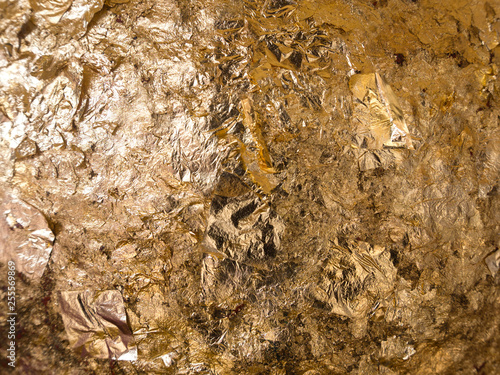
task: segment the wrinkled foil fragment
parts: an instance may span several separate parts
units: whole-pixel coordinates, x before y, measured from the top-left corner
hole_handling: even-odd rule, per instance
[[[63,319],[67,335],[72,348],[80,352],[82,356],[89,355],[96,358],[133,361],[137,359],[137,348],[129,326],[121,294],[117,291],[88,291],[61,292],[59,299],[60,312]]]
[[[55,237],[46,220],[42,213],[38,210],[30,205],[4,192],[0,206],[1,217],[0,220],[0,238],[2,250],[0,254],[2,262],[14,261],[16,265],[16,269],[32,279],[41,279],[51,254]]]
[[[488,268],[492,275],[493,276],[495,276],[500,268],[500,250],[491,254],[485,258],[485,261]]]
[[[366,147],[370,149],[380,149],[384,146],[391,147],[404,147],[413,148],[405,119],[397,98],[393,91],[379,73],[372,74],[359,74],[353,75],[350,79],[350,88],[357,102],[354,113],[360,123],[364,126],[365,130],[360,127],[359,134],[369,132]]]

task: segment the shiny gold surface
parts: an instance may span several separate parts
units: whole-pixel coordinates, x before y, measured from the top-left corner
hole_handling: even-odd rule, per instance
[[[431,1],[427,0],[248,0],[244,1],[124,0],[0,0],[0,268],[5,276],[7,260],[17,262],[18,345],[16,373],[105,374],[492,374],[500,372],[499,216],[500,110],[498,77],[500,62],[500,4],[494,0]]]

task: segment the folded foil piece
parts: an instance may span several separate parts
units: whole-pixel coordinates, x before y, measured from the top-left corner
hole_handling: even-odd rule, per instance
[[[83,356],[88,355],[97,358],[132,361],[137,360],[137,349],[133,335],[129,327],[123,300],[120,292],[112,290],[102,291],[95,291],[87,290],[81,292],[77,291],[61,292],[59,298],[60,313],[63,320],[70,345]]]
[[[0,206],[0,242],[1,246],[0,257],[0,261],[6,263],[13,260],[16,264],[16,270],[30,278],[36,280],[41,278],[44,272],[52,251],[55,237],[44,216],[39,210],[11,195],[6,192],[4,192]]]
[[[403,112],[399,104],[397,97],[389,85],[379,73],[372,73],[368,74],[355,74],[350,78],[349,85],[355,99],[354,112],[354,116],[361,124],[357,133],[365,135],[365,147],[369,149],[380,149],[384,146],[389,147],[405,147],[413,149],[408,128],[405,121]]]
[[[488,268],[492,275],[492,276],[496,276],[497,273],[500,268],[500,250],[497,251],[489,255],[485,258],[485,262]]]

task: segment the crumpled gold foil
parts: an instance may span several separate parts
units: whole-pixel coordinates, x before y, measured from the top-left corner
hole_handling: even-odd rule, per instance
[[[383,299],[387,298],[393,290],[397,270],[390,260],[390,256],[386,249],[377,247],[373,248],[367,243],[356,243],[346,248],[338,245],[337,239],[331,250],[332,254],[326,259],[314,293],[317,299],[330,305],[336,314],[346,316],[350,318],[361,318],[374,313],[379,306],[373,296]]]
[[[357,119],[370,131],[371,139],[366,146],[369,148],[379,149],[383,146],[394,147],[400,147],[405,146],[412,149],[411,141],[409,137],[409,132],[405,121],[403,112],[400,107],[398,100],[391,88],[379,74],[361,74],[353,75],[350,80],[350,87],[355,99],[357,99],[363,107],[357,111],[368,113],[364,116]],[[359,129],[359,134],[364,134],[363,129]]]
[[[0,211],[2,216],[0,220],[0,239],[2,244],[1,261],[5,263],[12,261],[16,263],[16,269],[32,279],[40,279],[42,276],[52,251],[54,239],[55,237],[46,220],[42,214],[33,207],[9,194],[5,191],[0,206]]]
[[[118,291],[87,291],[80,292],[76,291],[68,292],[61,292],[59,302],[61,313],[70,344],[75,349],[83,356],[89,355],[98,358],[125,360],[137,360],[137,350],[132,333],[129,327],[122,297]]]
[[[500,7],[494,0],[462,0],[435,2],[424,0],[208,0],[0,0],[0,274],[10,259],[15,259],[19,334],[18,373],[181,374],[415,374],[496,373],[499,366],[499,280],[498,263],[500,143],[499,125]],[[6,278],[0,278],[0,297],[6,299]]]

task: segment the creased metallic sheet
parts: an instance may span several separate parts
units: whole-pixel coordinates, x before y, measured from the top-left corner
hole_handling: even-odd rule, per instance
[[[486,266],[487,264],[488,268],[493,276],[495,276],[500,268],[500,251],[496,251],[485,258]]]
[[[355,99],[359,103],[355,108],[355,117],[358,112],[366,112],[366,114],[360,114],[357,120],[365,126],[365,132],[361,127],[358,133],[362,134],[369,130],[370,138],[367,144],[368,148],[380,149],[382,146],[395,147],[400,147],[404,146],[412,148],[409,132],[405,121],[403,112],[400,106],[397,98],[393,91],[384,79],[377,73],[372,74],[357,74],[352,76],[350,80],[350,87]]]
[[[1,245],[0,260],[5,263],[9,261],[14,261],[16,265],[16,270],[33,279],[40,279],[42,276],[52,251],[54,239],[54,235],[42,213],[30,205],[14,197],[6,192],[4,192],[0,206],[1,217],[0,220],[0,241]]]
[[[60,312],[62,316],[69,341],[72,347],[80,352],[82,356],[89,355],[96,358],[100,358],[120,360],[137,360],[137,350],[132,333],[129,327],[122,297],[118,291],[88,291],[61,292],[59,300]]]

